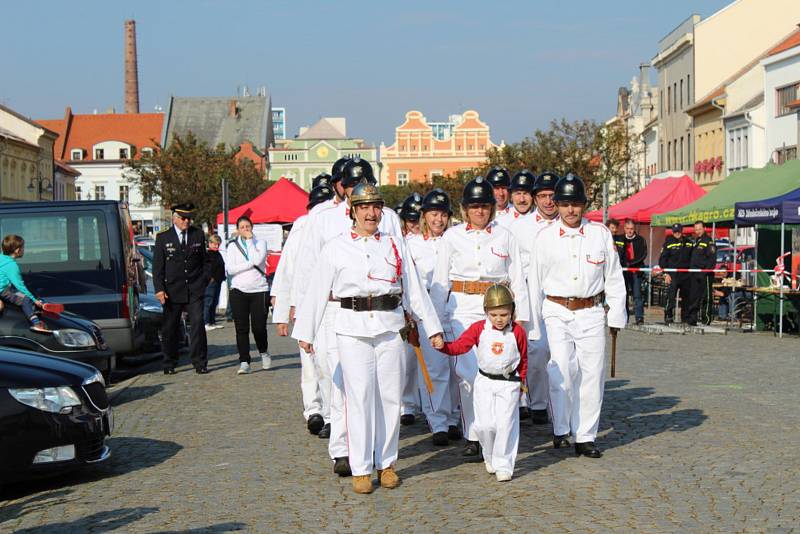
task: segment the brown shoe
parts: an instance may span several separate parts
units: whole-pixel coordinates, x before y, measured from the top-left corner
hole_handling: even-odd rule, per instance
[[[370,475],[364,475],[360,476],[353,476],[353,488],[355,493],[360,494],[368,494],[372,493],[374,489],[372,483]]]
[[[394,469],[395,468],[391,466],[383,470],[378,470],[378,477],[381,487],[388,489],[395,489],[400,485],[401,481]]]

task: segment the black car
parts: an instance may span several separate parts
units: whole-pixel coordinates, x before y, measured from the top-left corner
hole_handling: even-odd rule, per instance
[[[102,330],[107,343],[115,353],[128,353],[138,351],[144,339],[137,316],[139,294],[144,291],[144,276],[139,255],[134,245],[133,226],[126,203],[114,201],[55,201],[51,202],[18,202],[0,203],[0,235],[17,234],[25,239],[25,254],[18,262],[26,284],[33,294],[46,301],[63,304],[68,311],[81,315],[95,322]]]
[[[142,264],[145,275],[147,292],[140,294],[139,307],[139,320],[141,328],[145,335],[144,349],[149,351],[156,352],[161,350],[160,331],[163,321],[163,307],[156,297],[152,279],[152,272],[153,252],[145,248],[139,247],[138,251],[142,259]],[[188,346],[188,335],[187,320],[184,315],[180,322],[179,346]]]
[[[50,329],[52,333],[43,333],[31,330],[29,322],[19,307],[5,303],[0,314],[0,346],[29,350],[51,356],[57,356],[90,364],[101,371],[107,380],[115,366],[115,356],[105,341],[102,330],[94,323],[80,316],[66,311],[59,314],[44,312],[40,314],[41,321]]]
[[[105,461],[110,457],[110,450],[105,441],[113,429],[113,413],[108,400],[102,375],[92,366],[62,358],[47,356],[23,350],[0,348],[0,485],[23,478],[55,473]]]

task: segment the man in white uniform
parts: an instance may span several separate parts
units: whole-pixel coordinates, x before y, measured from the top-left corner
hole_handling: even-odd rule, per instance
[[[292,228],[285,242],[271,287],[271,296],[273,311],[273,321],[277,324],[278,336],[288,336],[288,325],[291,313],[290,298],[292,282],[296,266],[298,248],[306,226],[308,215],[303,215],[294,221]],[[330,384],[325,382],[325,377],[318,368],[318,359],[314,359],[310,354],[300,351],[301,371],[301,389],[305,418],[309,432],[317,436],[329,422],[330,416],[329,398]],[[314,187],[309,194],[307,210],[311,210],[317,205],[334,197],[334,192],[329,182],[317,179],[321,177],[331,178],[326,174],[314,178],[314,183],[322,184]]]
[[[333,181],[339,183],[344,194],[344,200],[309,216],[308,229],[301,245],[292,292],[292,301],[295,306],[302,302],[310,279],[314,272],[320,253],[327,242],[341,234],[349,231],[351,226],[349,196],[356,184],[363,179],[375,184],[372,166],[364,160],[357,158],[346,162],[340,171],[334,167]],[[320,369],[327,373],[332,385],[330,396],[330,429],[329,454],[334,462],[334,472],[341,476],[349,476],[350,472],[345,410],[344,386],[334,328],[339,303],[333,299],[328,304],[322,322],[322,330],[315,335],[315,357],[324,360],[319,365]],[[382,233],[402,239],[400,220],[392,210],[383,207],[379,229]],[[299,309],[298,317],[306,311]]]
[[[509,198],[510,175],[507,169],[500,167],[494,167],[487,172],[485,179],[492,185],[496,208],[495,219],[498,223],[502,223],[503,219],[508,216],[512,209],[511,203],[509,202]]]
[[[612,328],[623,328],[627,322],[625,306],[626,290],[615,244],[607,227],[582,218],[587,200],[584,185],[580,179],[570,174],[560,179],[555,187],[554,199],[558,206],[560,220],[539,233],[531,258],[531,266],[528,278],[532,312],[531,339],[538,340],[541,336],[540,317],[544,320],[551,353],[548,368],[554,432],[554,448],[569,447],[569,433],[575,437],[575,454],[598,459],[602,454],[595,445],[604,388],[606,333],[606,315],[604,304],[608,306],[607,324]]]

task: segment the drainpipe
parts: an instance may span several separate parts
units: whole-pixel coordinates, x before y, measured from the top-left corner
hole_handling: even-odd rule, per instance
[[[728,158],[727,149],[728,148],[724,132],[724,123],[725,109],[721,106],[716,103],[719,98],[713,98],[711,101],[711,105],[716,109],[720,110],[722,116],[723,122],[723,153],[724,159],[723,163],[727,166],[728,162]]]

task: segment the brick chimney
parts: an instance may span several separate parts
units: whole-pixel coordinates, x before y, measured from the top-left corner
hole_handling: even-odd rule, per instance
[[[127,20],[125,23],[125,107],[124,109],[125,113],[139,113],[138,67],[137,62],[136,35],[135,20]]]

